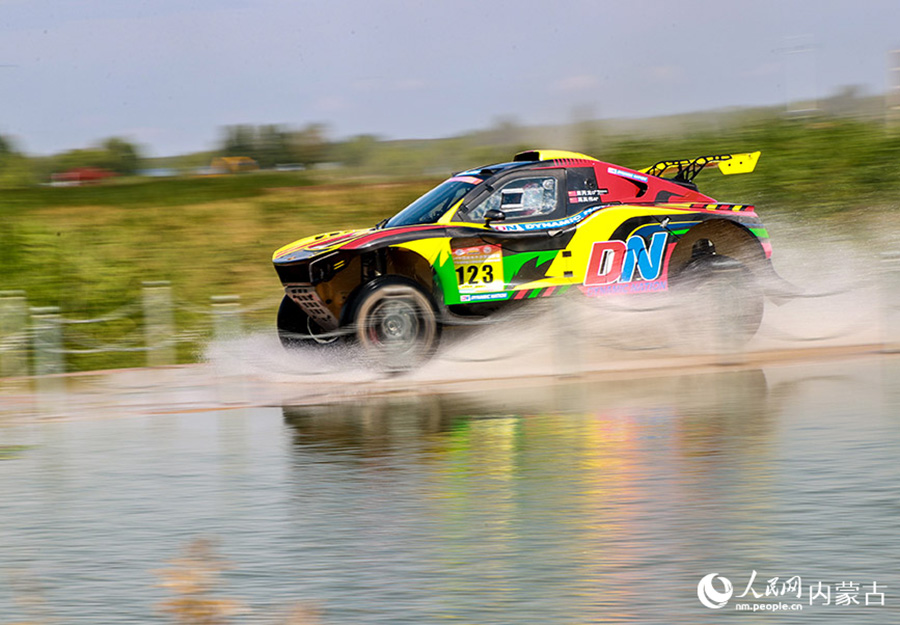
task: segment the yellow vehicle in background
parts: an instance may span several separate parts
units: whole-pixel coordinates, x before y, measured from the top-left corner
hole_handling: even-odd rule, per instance
[[[210,169],[212,174],[234,174],[255,171],[259,170],[259,165],[254,159],[244,156],[236,156],[232,157],[220,157],[216,158],[211,162]]]

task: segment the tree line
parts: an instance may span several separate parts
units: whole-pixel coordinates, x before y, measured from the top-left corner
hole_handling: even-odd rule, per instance
[[[227,126],[222,129],[216,147],[211,151],[166,158],[148,158],[137,143],[121,137],[109,137],[90,147],[70,150],[49,156],[30,156],[20,149],[12,137],[0,135],[0,188],[24,187],[50,181],[53,175],[84,168],[95,168],[121,176],[137,175],[148,169],[162,166],[180,173],[187,173],[209,165],[218,156],[239,156],[251,158],[262,168],[267,169],[286,164],[308,169],[325,162],[337,162],[343,165],[356,166],[364,163],[378,139],[374,136],[366,135],[344,141],[331,141],[325,124],[311,123],[299,129],[280,124]]]
[[[111,137],[89,148],[71,150],[51,156],[29,156],[20,150],[12,138],[0,135],[0,188],[10,188],[30,186],[50,180],[53,174],[80,168],[93,168],[105,170],[118,175],[133,175],[138,172],[142,162],[142,155],[137,145],[123,138]]]
[[[388,140],[368,133],[338,140],[332,138],[326,125],[314,122],[301,127],[278,124],[253,125],[245,124],[222,127],[216,146],[210,151],[165,158],[147,158],[136,143],[115,136],[90,147],[45,157],[31,157],[21,152],[11,138],[0,136],[0,188],[21,187],[48,181],[52,174],[79,167],[98,167],[126,177],[150,168],[165,168],[183,174],[209,167],[217,156],[251,157],[264,170],[286,164],[311,169],[327,164],[345,175],[366,178],[436,178],[470,168],[511,159],[516,152],[537,147],[553,147],[581,152],[630,167],[643,167],[661,159],[720,152],[762,150],[763,157],[756,176],[721,177],[705,176],[703,182],[714,196],[741,197],[747,201],[789,202],[818,207],[848,203],[897,201],[900,197],[900,112],[888,117],[878,98],[862,98],[849,91],[820,102],[820,111],[800,118],[785,115],[782,109],[770,107],[698,113],[639,120],[585,120],[553,126],[525,128],[510,118],[497,118],[490,127],[451,137],[422,140]]]

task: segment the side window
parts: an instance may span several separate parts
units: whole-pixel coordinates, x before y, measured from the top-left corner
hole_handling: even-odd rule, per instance
[[[539,220],[550,215],[555,212],[558,206],[559,190],[559,183],[555,176],[542,175],[538,176],[513,179],[495,190],[469,212],[469,220],[474,221],[481,221],[488,210],[497,209],[505,213],[507,220],[514,221]]]

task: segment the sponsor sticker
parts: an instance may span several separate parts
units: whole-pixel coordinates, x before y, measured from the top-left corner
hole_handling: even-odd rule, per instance
[[[607,171],[611,174],[622,177],[642,182],[648,182],[648,177],[644,175],[624,170],[619,169],[614,167],[609,167]]]
[[[461,295],[460,300],[462,302],[469,302],[492,301],[506,300],[509,296],[509,292],[496,292],[494,293],[486,293],[466,295]]]
[[[668,234],[664,232],[656,232],[650,238],[649,245],[640,235],[632,235],[627,241],[615,240],[595,242],[592,247],[582,289],[586,296],[595,296],[665,291],[668,287],[667,278],[664,270],[668,251],[672,246],[666,246]]]
[[[571,225],[604,208],[604,206],[596,206],[587,208],[575,215],[563,219],[548,221],[512,224],[496,224],[492,223],[490,227],[496,231],[509,232],[521,232],[549,230],[562,228]]]
[[[460,294],[482,293],[488,291],[495,291],[504,286],[502,254],[501,247],[494,245],[485,244],[471,247],[452,249],[452,257]]]
[[[584,190],[568,191],[568,199],[569,203],[584,203],[601,201],[601,196],[609,192],[607,189],[596,189],[592,190]]]

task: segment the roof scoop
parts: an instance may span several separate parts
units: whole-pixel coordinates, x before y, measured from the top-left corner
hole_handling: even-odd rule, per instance
[[[560,159],[583,160],[595,161],[595,158],[584,154],[569,151],[557,150],[530,150],[516,154],[514,158],[514,162],[535,162]]]

